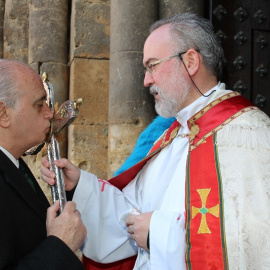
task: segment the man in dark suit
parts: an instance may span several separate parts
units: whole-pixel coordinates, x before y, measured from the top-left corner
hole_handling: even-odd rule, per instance
[[[46,198],[28,167],[21,158],[24,152],[34,146],[44,141],[49,130],[52,113],[46,103],[46,93],[41,79],[38,74],[27,65],[14,61],[0,59],[0,66],[0,269],[52,270],[56,269],[71,270],[84,269],[74,252],[82,245],[86,235],[86,229],[81,220],[80,214],[76,209],[75,202],[68,202],[61,214],[57,217],[59,206],[57,201],[51,208]]]

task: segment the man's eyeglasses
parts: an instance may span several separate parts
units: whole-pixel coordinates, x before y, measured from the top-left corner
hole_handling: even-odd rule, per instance
[[[152,74],[154,71],[153,67],[156,65],[168,60],[172,58],[177,56],[180,57],[181,57],[181,55],[187,52],[184,52],[180,53],[179,53],[166,58],[155,61],[151,63],[145,67],[145,72],[143,73],[149,72],[149,74],[153,75]]]

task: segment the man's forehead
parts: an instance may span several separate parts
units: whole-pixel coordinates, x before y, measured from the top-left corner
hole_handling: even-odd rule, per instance
[[[47,94],[46,91],[43,85],[43,83],[40,77],[38,76],[34,77],[32,77],[32,80],[28,82],[27,86],[27,90],[26,90],[28,94],[29,95],[31,96],[33,101],[36,101],[41,99],[45,96],[46,98]]]
[[[164,25],[157,29],[152,32],[147,39],[144,46],[144,63],[145,63],[151,58],[159,58],[163,56],[161,55],[167,55],[167,52],[170,52],[173,48],[173,46],[171,38],[169,29],[169,25]]]

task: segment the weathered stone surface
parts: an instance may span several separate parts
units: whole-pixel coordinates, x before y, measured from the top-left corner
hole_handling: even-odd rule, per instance
[[[142,52],[145,40],[149,33],[149,27],[152,23],[158,19],[158,5],[156,0],[134,0],[130,1],[124,0],[120,0],[116,1],[112,1],[111,6],[111,32],[110,47],[111,53],[118,52],[129,51],[137,51]]]
[[[110,148],[108,152],[109,165],[108,170],[108,177],[110,178],[113,176],[114,172],[118,170],[123,163],[130,154],[134,148],[136,142],[141,132],[148,126],[141,123],[136,124],[109,125],[109,138],[108,140]]]
[[[97,175],[102,178],[107,178],[107,153],[108,143],[107,139],[108,133],[108,95],[109,61],[105,60],[95,60],[75,58],[71,65],[70,78],[70,99],[75,100],[80,97],[83,98],[83,104],[81,107],[77,118],[69,128],[68,145],[68,158],[81,168],[96,174]]]
[[[35,8],[37,8],[44,9],[42,8],[51,9],[57,9],[61,10],[62,9],[66,9],[68,4],[68,0],[32,0],[31,3]]]
[[[15,59],[27,63],[28,61],[28,40],[29,20],[28,22],[29,15],[29,11],[28,7],[29,3],[29,0],[14,0],[12,1],[6,1],[5,9],[4,24],[5,25],[4,30],[4,58],[11,59]]]
[[[29,31],[29,63],[36,62],[49,62],[47,61],[62,63],[66,64],[68,61],[67,51],[68,45],[67,47],[68,14],[68,5],[67,1],[48,1],[52,4],[48,7],[48,2],[44,1],[34,1],[30,6]]]
[[[108,80],[109,76],[109,61],[105,60],[93,60],[87,59],[75,58],[71,65],[70,78],[70,99],[75,100],[80,97],[83,98],[83,104],[80,109],[80,111],[76,120],[76,125],[87,125],[94,124],[107,125],[108,121],[108,98],[109,84]]]
[[[161,0],[159,1],[160,5],[160,18],[164,18],[181,13],[188,12],[192,12],[201,15],[203,15],[204,7],[204,0],[197,0],[193,1],[187,0],[183,0],[171,1],[165,0]]]
[[[72,3],[71,30],[70,51],[70,63],[74,57],[93,58],[102,58],[109,59],[110,45],[110,1],[89,1],[74,0]]]
[[[71,125],[68,131],[69,135],[68,158],[76,165],[82,169],[92,173],[103,179],[107,179],[107,164],[108,160],[107,158],[108,136],[108,129],[107,125]]]
[[[148,124],[152,120],[155,113],[154,106],[154,97],[149,93],[149,89],[145,88],[143,84],[144,76],[144,70],[142,62],[143,58],[142,52],[124,52],[122,53],[115,53],[111,54],[110,73],[109,111],[109,120],[110,124],[135,123],[141,120],[144,124]]]

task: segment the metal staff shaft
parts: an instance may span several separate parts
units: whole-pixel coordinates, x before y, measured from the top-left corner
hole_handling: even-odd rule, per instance
[[[61,213],[63,210],[64,206],[67,201],[66,197],[64,179],[62,169],[58,167],[55,165],[55,161],[61,158],[60,155],[59,144],[55,137],[53,133],[50,139],[46,144],[47,146],[47,152],[48,158],[50,165],[50,170],[54,172],[55,174],[55,185],[51,186],[52,199],[53,203],[58,200],[60,204],[60,207],[59,212]]]

